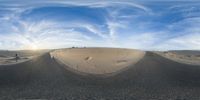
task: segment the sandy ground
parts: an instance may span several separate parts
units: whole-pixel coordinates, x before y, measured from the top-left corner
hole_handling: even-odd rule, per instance
[[[0,53],[0,65],[10,65],[17,64],[28,61],[34,58],[39,56],[40,55],[41,55],[49,51],[50,50],[39,50],[35,51],[27,50],[11,51],[5,51],[1,50]],[[18,54],[19,58],[16,62],[16,58],[15,55]]]
[[[37,56],[31,56],[29,57],[20,57],[16,62],[16,58],[14,57],[0,57],[0,65],[7,65],[16,64],[28,61],[33,58]]]
[[[69,49],[57,50],[53,52],[51,52],[51,56],[55,58],[59,62],[66,65],[67,67],[76,71],[85,73],[94,74],[106,74],[116,72],[124,69],[125,68],[135,64],[141,59],[142,59],[145,54],[145,52],[137,50],[125,49],[106,48],[73,48]]]
[[[47,53],[39,57],[33,59],[27,62],[14,65],[0,66],[0,100],[20,100],[33,99],[56,100],[200,100],[200,66],[191,65],[178,63],[163,57],[151,52],[146,52],[145,56],[139,61],[135,64],[122,71],[116,75],[104,78],[105,77],[95,77],[94,75],[86,76],[81,75],[73,72],[65,68],[56,61],[49,56],[51,55]]]
[[[200,51],[192,51],[194,52],[190,51],[168,51],[164,52],[154,52],[168,59],[181,63],[195,65],[200,65]]]

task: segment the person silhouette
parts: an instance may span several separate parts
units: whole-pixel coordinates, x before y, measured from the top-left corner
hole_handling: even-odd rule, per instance
[[[15,55],[16,62],[18,62],[19,56],[18,58],[18,54]]]

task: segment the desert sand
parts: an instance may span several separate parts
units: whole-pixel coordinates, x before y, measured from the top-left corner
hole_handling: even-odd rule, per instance
[[[22,63],[30,60],[34,58],[39,56],[40,55],[45,54],[43,53],[50,51],[48,50],[40,50],[34,51],[30,50],[26,50],[10,51],[1,50],[0,53],[0,65],[9,65]],[[14,55],[18,54],[19,58],[18,58],[16,62],[16,56]]]
[[[7,56],[8,57],[0,57],[0,65],[7,65],[16,64],[20,63],[25,62],[35,57],[35,56],[24,57],[20,57],[16,62],[16,58],[12,56],[11,57]]]
[[[51,52],[51,56],[53,57],[59,62],[66,65],[68,67],[65,67],[79,72],[80,72],[92,74],[106,74],[115,72],[119,71],[136,63],[141,59],[142,59],[145,54],[145,52],[143,51],[127,49],[123,49],[105,48],[70,48],[72,49],[67,49],[57,50],[53,52]]]
[[[168,59],[181,63],[195,65],[200,65],[200,51],[167,51],[163,52],[154,52]]]
[[[200,100],[200,65],[192,65],[181,63],[168,59],[157,54],[153,52],[146,52],[144,56],[137,62],[132,64],[124,70],[112,76],[106,77],[97,77],[92,74],[86,76],[78,73],[75,73],[67,68],[66,69],[66,65],[61,64],[53,57],[51,57],[50,53],[45,53],[38,57],[34,58],[29,61],[13,65],[0,65],[0,99],[4,100],[29,99],[59,100]],[[87,60],[91,60],[91,58],[87,58]],[[77,50],[83,50],[82,48]],[[114,51],[117,52],[118,50]]]

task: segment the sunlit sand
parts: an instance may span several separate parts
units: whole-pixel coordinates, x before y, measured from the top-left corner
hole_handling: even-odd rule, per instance
[[[0,51],[0,65],[12,65],[22,63],[33,59],[34,58],[35,58],[49,51],[50,50],[20,50],[16,51]],[[16,53],[19,57],[17,60],[16,58],[15,54],[16,56]]]
[[[107,48],[73,48],[69,49],[56,50],[53,52],[51,52],[51,56],[52,56],[59,62],[66,65],[66,68],[68,68],[81,72],[95,74],[102,74],[111,73],[119,71],[136,63],[141,59],[142,59],[145,54],[145,52],[138,50],[125,49]]]
[[[172,52],[168,51],[170,52],[155,52],[158,54],[166,58],[180,63],[187,64],[196,65],[200,65],[200,53],[198,54],[194,54],[192,53],[188,54],[184,53],[186,54],[182,53],[181,54],[178,52],[182,52],[180,51]],[[193,52],[195,52],[194,50]]]

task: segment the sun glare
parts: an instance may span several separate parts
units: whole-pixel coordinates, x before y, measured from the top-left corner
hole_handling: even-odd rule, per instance
[[[32,50],[38,50],[39,49],[37,45],[33,45],[29,48]]]

